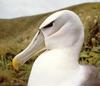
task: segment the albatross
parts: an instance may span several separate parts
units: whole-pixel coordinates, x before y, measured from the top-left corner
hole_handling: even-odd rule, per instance
[[[28,82],[28,86],[100,86],[100,80],[98,76],[99,72],[95,67],[86,65],[82,65],[78,63],[79,56],[84,40],[84,28],[82,23],[78,15],[75,13],[71,11],[67,10],[63,10],[54,13],[47,18],[40,26],[36,34],[27,48],[17,55],[14,58],[12,62],[15,69],[18,69],[19,66],[23,64],[32,57],[32,54],[34,54],[39,50],[41,45],[44,43],[45,43],[45,45],[46,51],[44,52],[40,55],[38,57],[35,61],[32,67],[32,68]]]

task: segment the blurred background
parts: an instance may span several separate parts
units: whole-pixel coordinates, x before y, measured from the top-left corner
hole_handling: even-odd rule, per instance
[[[35,15],[45,13],[51,12],[56,10],[61,9],[63,8],[72,6],[85,3],[100,2],[100,0],[71,0],[73,1],[67,0],[57,0],[59,1],[55,0],[39,0],[41,1],[35,0],[27,0],[29,1],[25,0],[6,0],[8,1],[4,0],[0,0],[0,18],[12,18],[26,16]]]
[[[34,61],[40,53],[33,55],[33,57],[22,66],[20,67],[19,71],[14,70],[12,66],[12,60],[14,57],[16,55],[24,49],[26,48],[26,47],[30,42],[34,36],[39,26],[48,16],[56,11],[64,9],[73,11],[77,14],[78,14],[82,21],[84,25],[85,35],[85,39],[84,44],[82,50],[80,54],[79,63],[82,64],[90,64],[100,67],[100,0],[71,0],[73,1],[67,0],[39,0],[41,1],[35,0],[0,0],[0,86],[27,86],[28,79],[31,69],[32,65]]]

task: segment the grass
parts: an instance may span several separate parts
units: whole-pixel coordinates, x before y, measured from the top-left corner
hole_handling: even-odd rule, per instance
[[[49,13],[45,14],[34,16],[25,17],[12,19],[0,19],[0,86],[26,86],[30,71],[35,58],[36,58],[36,56],[32,56],[34,57],[30,60],[24,65],[20,68],[20,71],[15,71],[12,67],[12,63],[11,63],[14,56],[23,50],[30,42],[37,30],[39,26],[45,18],[51,14],[52,13]],[[94,3],[90,4],[85,4],[72,7],[68,8],[65,8],[73,11],[77,13],[80,17],[84,25],[85,29],[85,40],[83,48],[80,54],[79,62],[82,64],[87,64],[100,65],[100,3]]]

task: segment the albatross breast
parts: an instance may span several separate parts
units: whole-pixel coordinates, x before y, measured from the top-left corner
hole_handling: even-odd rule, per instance
[[[52,50],[46,51],[37,58],[33,65],[35,65],[32,68],[31,74],[29,79],[29,83],[28,86],[32,86],[30,85],[34,84],[34,86],[80,86],[80,85],[84,80],[85,82],[85,68],[82,66],[78,65],[76,69],[76,67],[70,67],[74,65],[68,66],[70,65],[66,66],[67,65],[66,61],[67,63],[66,59],[69,55],[70,57],[70,53],[68,56],[68,54],[66,55],[65,53],[70,51],[66,51],[65,49],[54,49]]]

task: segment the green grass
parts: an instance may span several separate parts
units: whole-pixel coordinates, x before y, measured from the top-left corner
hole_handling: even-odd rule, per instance
[[[32,60],[31,58],[26,64],[21,67],[19,71],[15,71],[12,66],[12,61],[13,57],[23,50],[30,42],[37,30],[39,26],[45,18],[51,14],[53,12],[45,14],[34,16],[24,17],[20,18],[10,19],[0,19],[0,86],[26,86],[30,71],[35,58],[37,57],[35,56],[34,55]],[[83,48],[80,54],[79,62],[82,64],[87,64],[100,65],[100,3],[93,3],[91,4],[85,4],[68,8],[65,8],[73,11],[77,13],[80,17],[84,25],[85,29],[85,40]]]

